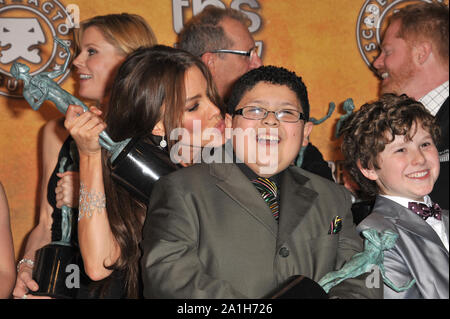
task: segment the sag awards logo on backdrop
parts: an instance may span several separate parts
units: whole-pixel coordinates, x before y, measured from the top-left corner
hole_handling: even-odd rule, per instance
[[[356,32],[358,47],[362,57],[366,64],[371,68],[373,62],[378,56],[380,52],[379,47],[381,43],[382,31],[385,27],[387,19],[393,12],[409,4],[424,2],[431,2],[446,3],[448,6],[448,0],[370,0],[366,0],[359,13]]]
[[[57,36],[71,46],[73,39],[71,29],[78,26],[79,20],[79,8],[75,5],[69,5],[65,7],[60,1],[18,0],[0,0],[0,94],[9,97],[22,97],[22,89],[17,80],[10,75],[10,67],[15,62],[27,64],[30,68],[30,74],[34,75],[44,72],[50,72],[61,68],[67,56],[66,52],[53,41]],[[66,78],[70,71],[69,69],[56,80],[59,84]]]
[[[208,6],[212,5],[226,9],[226,5],[220,0],[172,0],[173,29],[178,35],[184,26],[184,12],[187,8],[192,10],[192,15],[195,16]],[[246,15],[250,21],[249,32],[254,33],[260,30],[262,26],[262,18],[255,12],[243,8],[247,7],[253,10],[260,10],[260,5],[258,0],[233,0],[230,4],[230,8],[240,11]],[[254,41],[258,49],[258,54],[261,58],[263,51],[263,41]]]

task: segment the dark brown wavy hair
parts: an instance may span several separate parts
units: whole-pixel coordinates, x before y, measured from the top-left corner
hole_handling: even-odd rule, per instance
[[[220,100],[212,78],[206,66],[197,58],[185,51],[161,45],[157,45],[150,48],[141,48],[130,55],[121,66],[114,81],[109,106],[104,120],[108,124],[107,131],[114,141],[119,141],[133,137],[145,138],[150,135],[155,125],[162,119],[167,137],[170,133],[176,127],[182,127],[182,120],[185,107],[185,74],[189,68],[196,67],[201,71],[207,82],[207,95],[212,102],[219,106]],[[103,168],[108,217],[112,232],[120,248],[121,254],[116,263],[108,268],[124,272],[125,276],[125,284],[128,298],[134,298],[139,297],[140,287],[140,279],[139,260],[141,256],[139,245],[142,235],[142,229],[145,216],[147,203],[142,202],[135,198],[113,180],[108,162],[109,155],[104,151],[104,163]],[[171,148],[175,142],[165,138]]]
[[[395,139],[395,135],[403,135],[410,141],[415,134],[419,125],[425,130],[430,133],[436,145],[440,137],[440,130],[434,118],[425,108],[421,103],[405,95],[398,96],[394,94],[385,94],[377,101],[373,103],[364,104],[358,111],[354,113],[344,122],[341,130],[343,138],[341,149],[345,158],[344,163],[345,168],[361,188],[362,196],[366,199],[370,199],[376,196],[379,190],[375,181],[367,179],[361,172],[357,165],[358,160],[362,168],[371,169],[379,169],[377,155],[384,150],[386,145],[390,143]],[[415,126],[415,130],[411,129]]]

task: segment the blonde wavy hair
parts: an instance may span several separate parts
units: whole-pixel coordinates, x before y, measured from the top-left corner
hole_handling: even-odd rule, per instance
[[[125,13],[119,14],[111,14],[100,16],[96,16],[81,22],[80,27],[75,32],[75,41],[77,48],[79,48],[84,32],[90,27],[95,26],[101,31],[107,41],[117,49],[122,54],[126,56],[140,47],[149,47],[157,44],[157,40],[153,31],[146,21],[140,15]]]

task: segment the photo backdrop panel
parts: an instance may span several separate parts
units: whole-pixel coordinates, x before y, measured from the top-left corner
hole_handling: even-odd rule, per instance
[[[9,73],[10,65],[16,60],[32,66],[32,73],[52,70],[64,62],[64,52],[52,45],[55,34],[71,42],[70,25],[97,15],[126,12],[142,15],[152,27],[160,43],[172,46],[176,42],[177,34],[187,20],[208,5],[232,7],[245,13],[251,21],[249,28],[255,39],[264,63],[286,67],[302,77],[308,89],[311,106],[311,116],[319,119],[327,114],[329,102],[336,103],[336,109],[330,119],[313,128],[311,142],[318,147],[326,160],[333,161],[340,160],[339,141],[334,138],[335,124],[343,113],[342,104],[347,98],[352,98],[357,108],[365,102],[377,99],[378,81],[368,64],[376,57],[381,25],[386,17],[397,7],[420,1],[368,0],[282,0],[157,0],[152,1],[132,0],[70,0],[26,1],[0,0],[0,107],[2,114],[0,121],[0,178],[6,190],[9,201],[16,256],[22,255],[24,238],[38,221],[39,197],[38,181],[41,173],[41,132],[43,125],[50,120],[62,116],[53,105],[46,103],[36,112],[20,97],[21,92],[20,83],[14,82]],[[76,82],[73,71],[57,79],[64,89],[76,95]],[[35,28],[24,28],[25,23],[35,24]],[[33,34],[23,33],[33,29]],[[34,53],[25,52],[39,49]]]

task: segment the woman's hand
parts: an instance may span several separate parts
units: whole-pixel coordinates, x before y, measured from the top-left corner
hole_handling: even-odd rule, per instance
[[[37,282],[32,279],[32,268],[26,264],[21,264],[17,276],[16,284],[12,294],[15,299],[50,299],[50,297],[44,296],[34,296],[28,293],[30,290],[34,292],[39,289]]]
[[[64,125],[76,142],[80,155],[89,155],[99,153],[101,149],[99,142],[99,134],[106,128],[106,124],[100,116],[102,113],[97,107],[91,107],[89,111],[84,112],[82,106],[70,105],[66,113],[66,118]]]
[[[56,205],[59,209],[63,206],[74,208],[78,207],[79,197],[80,182],[79,181],[79,172],[68,171],[63,173],[57,173],[57,176],[60,178],[57,183],[57,187],[55,188],[56,200]]]

